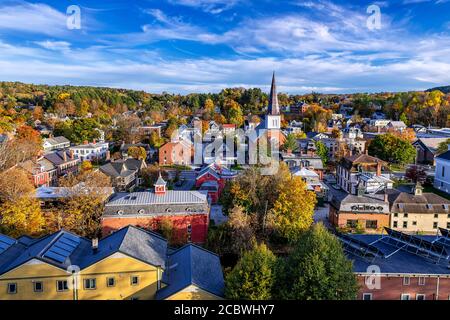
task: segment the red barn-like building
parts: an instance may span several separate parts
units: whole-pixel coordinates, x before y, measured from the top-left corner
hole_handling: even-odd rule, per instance
[[[166,190],[166,182],[160,177],[155,185],[155,192],[148,192],[120,193],[113,197],[105,206],[105,210],[102,219],[102,229],[103,235],[107,235],[116,230],[128,225],[133,225],[152,230],[160,231],[170,225],[172,236],[171,240],[175,243],[184,243],[188,242],[203,243],[206,241],[208,229],[210,207],[206,192],[198,191],[182,191]]]
[[[227,180],[234,178],[236,176],[236,172],[230,170],[215,163],[213,163],[201,169],[196,178],[196,182],[195,187],[203,191],[207,191],[212,203],[217,203],[218,200],[225,186]]]

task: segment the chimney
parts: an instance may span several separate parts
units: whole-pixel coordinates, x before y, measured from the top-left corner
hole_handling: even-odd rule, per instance
[[[71,160],[74,160],[74,151],[73,150],[69,150],[69,155]]]
[[[97,142],[97,140],[95,139],[93,139],[93,144],[96,144]]]
[[[106,161],[110,160],[111,156],[109,149],[106,153]]]
[[[66,150],[63,150],[63,161],[66,162],[67,162],[67,154]]]
[[[368,149],[366,148],[364,152],[365,152],[365,155],[368,155]]]
[[[385,189],[384,198],[384,202],[388,203],[389,202],[388,197],[387,191]]]
[[[365,188],[360,182],[357,187],[357,196],[360,197],[364,196],[365,192]]]
[[[98,250],[98,238],[93,238],[92,241],[92,249],[95,254]]]
[[[382,164],[378,161],[377,161],[376,176],[381,176]]]
[[[86,140],[84,140],[83,143],[84,145],[88,145],[88,141]]]

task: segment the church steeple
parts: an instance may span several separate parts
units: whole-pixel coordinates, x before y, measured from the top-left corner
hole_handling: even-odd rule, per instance
[[[277,94],[275,76],[275,71],[273,74],[271,89],[270,93],[268,109],[267,113],[265,117],[265,129],[271,130],[274,129],[280,129],[281,123],[281,118],[279,104]]]
[[[279,115],[280,113],[278,98],[277,93],[275,76],[275,72],[273,72],[273,76],[272,81],[270,95],[269,99],[268,112],[269,115]]]

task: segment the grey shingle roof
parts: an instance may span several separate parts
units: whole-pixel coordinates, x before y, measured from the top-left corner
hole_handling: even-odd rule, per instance
[[[158,291],[156,295],[157,299],[164,299],[191,285],[194,285],[201,289],[220,297],[224,295],[224,280],[219,257],[215,254],[196,245],[188,244],[178,250],[170,254],[167,260],[166,269],[163,276],[163,280],[169,285]]]
[[[162,237],[156,233],[132,226],[127,226],[99,241],[98,249],[95,253],[92,249],[91,241],[85,238],[77,236],[67,231],[62,230],[36,240],[26,239],[19,241],[0,255],[0,275],[30,260],[35,259],[43,261],[60,268],[65,269],[71,265],[76,265],[83,269],[117,252],[122,253],[152,265],[164,268],[167,251],[167,241]],[[48,249],[64,234],[68,234],[79,239],[79,243],[67,259],[62,264],[44,256]]]

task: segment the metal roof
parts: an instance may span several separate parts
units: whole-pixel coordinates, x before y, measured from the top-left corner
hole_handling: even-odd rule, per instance
[[[181,191],[169,190],[162,194],[156,194],[153,192],[148,191],[144,192],[122,193],[119,193],[113,198],[105,205],[106,207],[117,206],[151,205],[158,204],[189,204],[198,203],[200,204],[207,203],[207,196],[203,193],[196,191]]]

